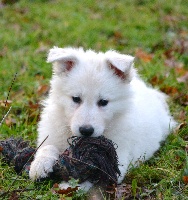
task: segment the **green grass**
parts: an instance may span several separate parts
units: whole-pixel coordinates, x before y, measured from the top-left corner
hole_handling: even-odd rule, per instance
[[[8,118],[10,122],[6,121],[0,128],[0,139],[2,140],[13,136],[17,137],[20,136],[30,141],[31,145],[35,145],[37,120],[39,116],[39,111],[38,102],[44,98],[44,95],[39,92],[39,87],[48,84],[51,74],[51,66],[45,62],[47,53],[50,48],[54,46],[82,46],[87,49],[90,48],[104,51],[108,49],[115,49],[123,53],[138,55],[135,64],[144,79],[156,87],[164,91],[170,95],[170,107],[177,121],[181,123],[188,120],[188,96],[187,96],[188,87],[187,83],[178,81],[177,78],[181,78],[188,69],[187,47],[183,48],[188,41],[188,29],[187,24],[188,16],[188,12],[187,8],[188,4],[186,0],[171,1],[153,0],[121,0],[117,1],[111,0],[98,1],[84,0],[76,0],[62,1],[58,0],[44,1],[46,0],[28,1],[21,0],[14,4],[8,4],[0,8],[0,100],[5,100],[8,94],[9,88],[16,72],[18,74],[10,93],[9,98],[12,102],[12,108]],[[161,148],[152,159],[143,164],[138,168],[130,170],[125,179],[126,184],[132,186],[133,197],[136,190],[135,198],[146,199],[146,197],[152,199],[183,199],[188,199],[188,184],[185,184],[182,180],[183,171],[187,168],[186,163],[186,147],[188,144],[188,128],[186,125],[168,138]],[[9,199],[13,194],[11,191],[23,189],[19,194],[21,199],[60,199],[59,195],[51,193],[52,182],[33,183],[27,177],[21,176],[14,182],[16,175],[12,168],[8,166],[0,158],[0,195],[10,187],[10,192],[2,199]],[[0,120],[8,110],[8,106],[4,107],[1,102],[0,107]],[[145,52],[146,56],[152,54],[153,58],[147,62],[143,55],[138,54],[138,50]],[[169,64],[169,60],[175,64]],[[85,198],[82,194],[81,199]]]

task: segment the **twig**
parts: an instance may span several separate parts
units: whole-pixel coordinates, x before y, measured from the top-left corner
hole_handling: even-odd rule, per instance
[[[0,123],[0,127],[3,123],[3,122],[9,113],[12,107],[12,105],[7,112],[3,117]]]
[[[5,101],[5,108],[7,105],[8,99],[11,91],[12,89],[12,87],[14,83],[17,76],[17,72],[16,72],[13,79],[10,87],[8,93],[7,97]],[[1,126],[3,122],[9,113],[12,107],[12,105],[7,112],[3,117],[0,123],[0,127]]]
[[[8,93],[7,97],[5,101],[5,107],[6,107],[10,93],[12,89],[12,87],[14,83],[17,76],[17,72],[16,72],[13,79],[10,87]]]
[[[32,154],[25,164],[22,169],[17,175],[16,177],[12,182],[7,191],[0,195],[0,197],[2,197],[10,192],[10,190],[13,185],[18,179],[19,175],[21,174],[25,167],[32,158],[33,156],[42,145],[47,139],[49,136],[49,134],[36,149]],[[25,188],[23,188],[22,190],[23,192]]]
[[[17,181],[28,181],[28,179],[17,179]],[[6,178],[6,180],[15,180],[15,178]],[[5,180],[5,178],[0,178],[0,180]]]

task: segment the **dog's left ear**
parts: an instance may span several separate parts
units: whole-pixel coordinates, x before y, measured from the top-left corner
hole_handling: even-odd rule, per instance
[[[129,55],[120,54],[115,51],[110,50],[105,53],[106,60],[109,67],[111,69],[114,71],[114,74],[121,78],[121,79],[129,82],[130,80],[131,82],[132,74],[132,68],[134,60],[134,57],[133,57]]]
[[[50,50],[47,58],[47,62],[49,63],[53,63],[53,69],[56,75],[57,74],[61,74],[63,72],[67,72],[71,70],[72,68],[78,61],[75,54],[76,49],[70,48],[61,48],[55,47],[51,49]]]

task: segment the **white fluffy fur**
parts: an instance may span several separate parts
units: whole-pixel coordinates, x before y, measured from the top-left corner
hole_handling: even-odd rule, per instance
[[[51,82],[51,88],[49,96],[44,103],[44,107],[38,127],[38,146],[48,134],[49,136],[37,153],[34,160],[31,165],[30,176],[32,180],[47,176],[47,173],[52,171],[52,166],[58,158],[59,153],[64,151],[67,147],[67,138],[73,135],[80,136],[79,127],[85,125],[91,125],[94,129],[93,137],[103,135],[117,144],[117,153],[119,158],[121,174],[119,178],[119,183],[123,180],[130,164],[137,165],[138,161],[143,161],[149,159],[160,146],[160,142],[164,140],[169,133],[171,128],[175,127],[175,122],[169,113],[165,94],[153,89],[145,84],[138,76],[133,66],[134,57],[127,55],[123,55],[113,51],[108,51],[105,53],[97,53],[91,50],[85,51],[81,48],[77,49],[71,48],[63,48],[54,47],[49,53],[47,61],[53,63],[53,69],[54,73]],[[125,74],[126,80],[114,74],[114,70],[109,67],[110,63]],[[105,107],[98,107],[97,102],[101,99],[106,99],[110,102]],[[79,96],[82,100],[81,104],[77,104],[72,101],[72,96]],[[81,185],[87,190],[93,185],[87,182]],[[68,70],[70,60],[72,64],[72,68]],[[67,187],[67,183],[63,183],[61,187]]]

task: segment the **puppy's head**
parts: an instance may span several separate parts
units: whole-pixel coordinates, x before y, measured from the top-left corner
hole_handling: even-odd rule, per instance
[[[90,50],[85,51],[81,48],[77,49],[69,48],[61,48],[55,47],[49,51],[47,62],[53,62],[53,70],[54,74],[51,83],[51,90],[50,97],[54,105],[58,106],[60,111],[62,109],[62,117],[64,117],[67,123],[73,133],[78,136],[89,136],[96,137],[101,135],[108,131],[114,123],[129,106],[129,101],[131,94],[129,85],[133,75],[134,75],[134,70],[132,69],[134,57],[120,54],[114,51],[108,51],[105,53],[96,53]]]

